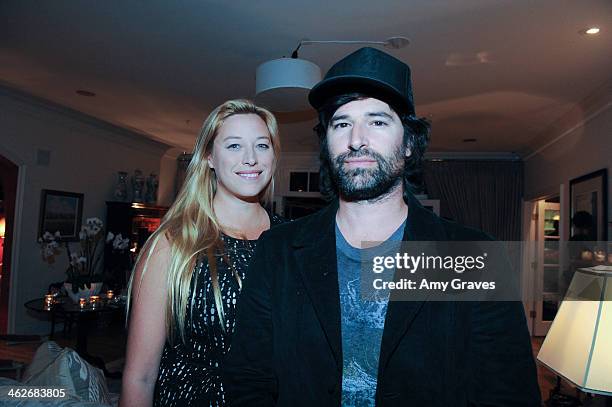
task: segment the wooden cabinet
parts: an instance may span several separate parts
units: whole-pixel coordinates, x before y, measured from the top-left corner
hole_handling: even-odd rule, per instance
[[[154,206],[141,203],[119,202],[107,201],[107,216],[106,220],[107,232],[111,232],[115,235],[119,234],[130,239],[129,251],[123,253],[112,249],[112,245],[108,244],[105,249],[105,269],[116,288],[122,288],[126,286],[129,277],[130,267],[148,238],[160,225],[162,220],[168,209],[168,207]]]

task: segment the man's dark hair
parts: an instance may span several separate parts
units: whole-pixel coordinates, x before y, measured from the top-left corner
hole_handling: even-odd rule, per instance
[[[391,105],[390,106],[400,118],[404,129],[403,145],[410,146],[411,155],[405,158],[405,165],[403,176],[404,195],[409,191],[413,192],[422,185],[422,166],[423,158],[429,142],[430,124],[425,118],[418,118],[413,115],[404,114],[398,109]],[[362,93],[350,93],[336,96],[329,99],[318,112],[319,122],[314,129],[319,138],[320,154],[320,192],[326,200],[331,201],[337,197],[338,187],[333,180],[332,173],[332,164],[328,150],[326,133],[331,119],[336,111],[342,106],[353,101],[372,97]]]

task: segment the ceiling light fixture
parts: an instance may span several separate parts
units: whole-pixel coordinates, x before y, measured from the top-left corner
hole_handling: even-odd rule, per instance
[[[256,72],[256,90],[255,101],[260,104],[276,112],[304,111],[309,108],[307,96],[311,88],[321,80],[321,69],[315,64],[309,61],[295,57],[277,59],[265,62],[258,66]]]
[[[398,36],[396,37],[390,37],[382,41],[358,40],[313,40],[305,39],[301,40],[294,52],[296,54],[299,49],[302,45],[325,44],[334,44],[357,45],[381,45],[387,48],[396,49],[400,49],[406,47],[410,42],[408,38]]]
[[[579,31],[580,34],[587,35],[595,35],[600,33],[600,28],[598,27],[590,27]]]
[[[311,88],[321,80],[321,69],[312,62],[299,58],[298,52],[302,45],[327,44],[372,45],[381,45],[388,48],[395,49],[403,48],[409,44],[409,40],[404,37],[391,37],[383,41],[337,40],[316,40],[302,39],[292,53],[290,58],[281,58],[265,62],[258,66],[256,72],[256,90],[255,101],[260,104],[276,112],[304,111],[310,108],[307,97]]]

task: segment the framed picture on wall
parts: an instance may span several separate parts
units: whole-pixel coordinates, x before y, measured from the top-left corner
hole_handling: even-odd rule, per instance
[[[607,241],[607,206],[608,202],[607,193],[607,169],[602,169],[571,180],[570,183],[570,239],[575,239],[593,241]]]
[[[39,237],[48,232],[54,234],[59,231],[61,241],[75,241],[79,240],[79,234],[81,226],[84,194],[61,191],[43,189],[41,195],[39,231]]]

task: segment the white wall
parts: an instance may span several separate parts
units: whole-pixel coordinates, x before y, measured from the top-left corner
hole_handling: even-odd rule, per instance
[[[569,181],[575,178],[603,168],[608,168],[608,222],[612,221],[612,167],[612,103],[608,103],[606,107],[602,108],[598,113],[582,124],[569,131],[555,142],[525,160],[525,200],[531,200],[552,194],[559,193],[560,185],[564,184],[565,198],[562,203],[563,207],[568,209]],[[566,214],[563,218],[565,232],[569,230],[568,216]],[[609,241],[612,239],[612,229],[609,223],[608,228]]]
[[[112,200],[118,171],[122,170],[132,174],[137,167],[146,175],[152,172],[160,174],[160,160],[169,146],[79,113],[5,88],[0,88],[0,153],[20,166],[21,190],[16,206],[20,212],[16,222],[14,234],[18,240],[13,243],[15,248],[11,276],[11,288],[9,324],[9,332],[26,333],[48,333],[49,323],[38,321],[27,314],[23,305],[27,300],[43,296],[46,292],[49,283],[65,280],[66,256],[53,266],[49,266],[41,260],[39,248],[37,244],[41,189],[50,189],[84,193],[83,219],[94,216],[106,220],[106,200]],[[48,166],[37,164],[37,150],[50,150],[50,161]],[[160,189],[168,187],[160,184]]]
[[[184,150],[179,148],[172,148],[165,153],[161,159],[160,166],[159,188],[158,193],[158,205],[163,206],[170,206],[174,201],[175,197],[177,166],[177,159]]]

